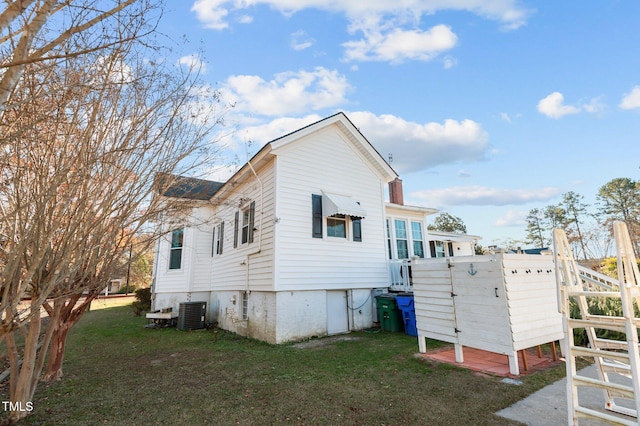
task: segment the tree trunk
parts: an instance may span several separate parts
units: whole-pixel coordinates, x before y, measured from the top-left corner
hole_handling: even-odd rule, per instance
[[[38,344],[41,328],[41,318],[40,309],[35,309],[32,314],[29,324],[29,328],[25,339],[24,352],[15,387],[12,386],[11,393],[10,422],[14,423],[29,415],[33,407],[32,399],[35,391],[37,380],[34,380],[38,350]],[[18,366],[11,366],[13,372]]]
[[[66,323],[56,324],[56,328],[53,332],[48,357],[46,368],[42,378],[43,381],[50,381],[62,379],[63,373],[62,368],[68,332],[72,324]]]
[[[63,374],[62,369],[67,338],[69,330],[75,325],[95,297],[91,295],[87,295],[84,301],[76,306],[81,296],[80,294],[75,294],[66,299],[56,299],[54,302],[54,307],[50,312],[50,327],[53,327],[49,348],[46,368],[42,378],[43,381],[50,381],[62,379]]]

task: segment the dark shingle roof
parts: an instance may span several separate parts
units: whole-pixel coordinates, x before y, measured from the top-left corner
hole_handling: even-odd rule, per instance
[[[189,177],[165,174],[159,174],[157,177],[157,182],[159,186],[158,190],[161,195],[169,197],[196,200],[209,200],[225,183]]]

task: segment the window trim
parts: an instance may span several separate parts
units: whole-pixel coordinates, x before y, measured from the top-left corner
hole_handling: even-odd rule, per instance
[[[245,291],[241,293],[241,314],[242,320],[248,320],[248,316],[249,296],[249,291]]]
[[[221,222],[215,226],[215,234],[214,241],[215,251],[215,255],[222,255],[223,253],[224,237],[224,222]]]
[[[241,245],[253,243],[254,239],[255,217],[255,201],[252,201],[248,206],[241,210],[242,216],[242,225],[239,230],[240,234],[240,241]]]
[[[424,239],[424,234],[423,229],[422,222],[412,220],[410,223],[411,232],[412,248],[412,253],[413,257],[425,258]],[[414,231],[414,224],[419,225],[420,238],[416,238]],[[416,243],[419,243],[420,245],[421,256],[416,253]]]
[[[394,218],[394,232],[396,251],[396,255],[398,259],[410,259],[409,244],[409,235],[407,227],[407,219],[402,219]],[[403,240],[405,244],[406,257],[400,257],[400,248],[398,244]],[[404,238],[399,236],[398,233],[399,228],[398,223],[404,223],[404,234],[405,234]]]
[[[337,238],[348,239],[348,220],[346,215],[333,215],[326,218],[327,228],[327,238]],[[330,220],[339,223],[343,224],[344,235],[330,235],[330,230],[339,229],[336,225],[330,225],[329,222]]]
[[[171,238],[169,242],[169,250],[168,269],[171,271],[177,271],[182,269],[182,262],[184,243],[184,227],[180,227],[175,229],[171,231]],[[180,253],[175,258],[174,253]],[[176,242],[176,235],[178,239]]]

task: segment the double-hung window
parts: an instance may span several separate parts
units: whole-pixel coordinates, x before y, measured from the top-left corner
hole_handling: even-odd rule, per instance
[[[214,240],[213,253],[220,255],[223,253],[224,233],[224,222],[223,222],[215,226],[214,233]]]
[[[174,270],[181,269],[182,253],[184,232],[184,228],[180,228],[175,230],[171,232],[171,241],[169,261],[169,269]]]
[[[411,230],[413,245],[413,255],[420,258],[425,258],[423,239],[422,228],[422,224],[419,222],[415,222],[411,221]]]
[[[431,257],[439,257],[437,258],[446,257],[447,252],[450,257],[453,256],[453,247],[450,242],[436,241],[429,241],[431,253]]]
[[[395,228],[396,246],[398,259],[405,259],[409,258],[408,241],[407,224],[405,220],[401,220],[395,219],[394,222]]]
[[[252,243],[254,238],[254,232],[255,210],[255,200],[250,205],[241,212],[242,214],[241,240],[241,244]]]
[[[345,215],[338,214],[327,218],[327,236],[330,237],[346,238],[347,236],[346,227],[347,229],[347,220]]]

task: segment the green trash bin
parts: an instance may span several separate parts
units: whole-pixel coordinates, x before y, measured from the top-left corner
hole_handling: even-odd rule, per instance
[[[397,307],[395,294],[385,293],[375,297],[376,301],[379,322],[383,331],[400,332],[404,332],[404,322],[401,311]]]

